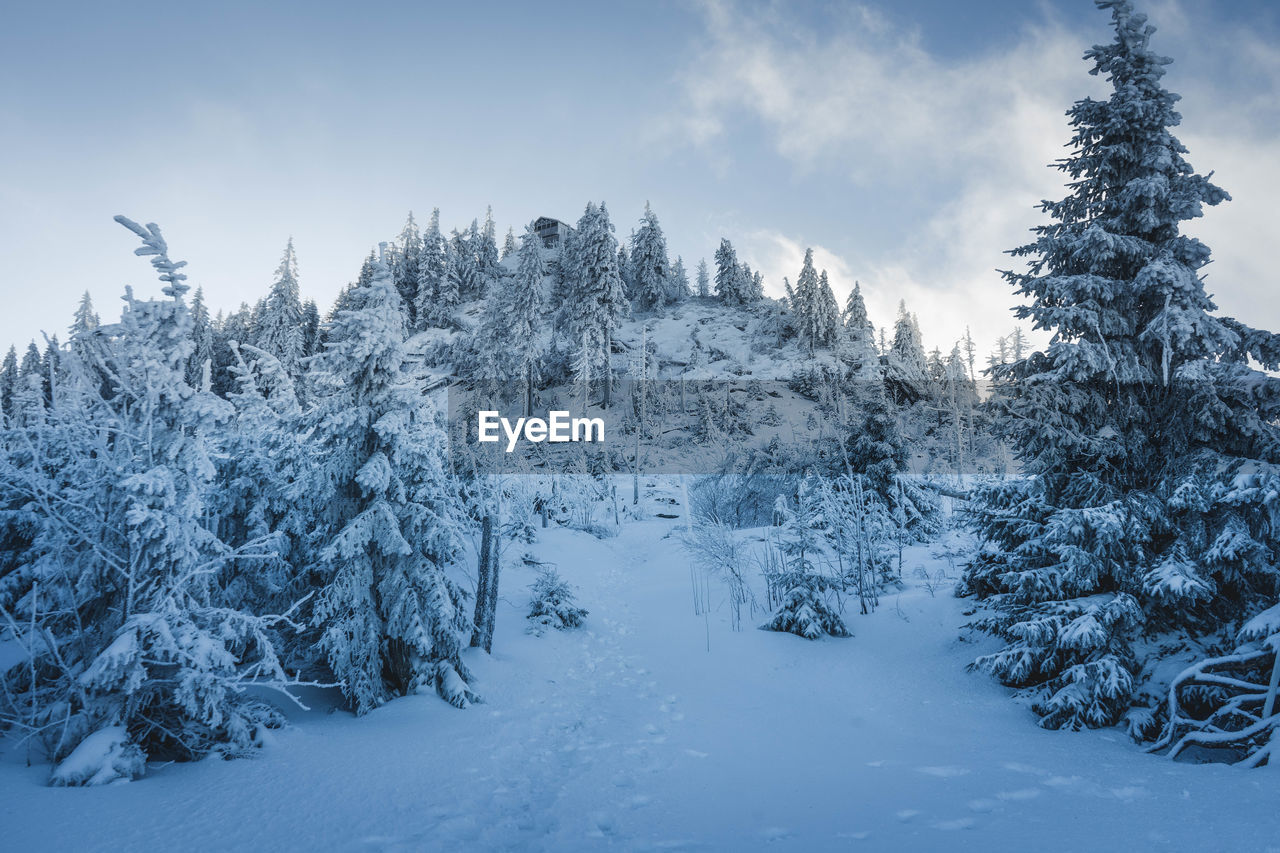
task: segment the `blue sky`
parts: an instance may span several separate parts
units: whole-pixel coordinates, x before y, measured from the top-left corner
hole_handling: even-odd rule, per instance
[[[804,246],[814,246],[839,290],[861,279],[876,323],[891,323],[898,298],[919,314],[928,344],[946,348],[969,324],[983,349],[1012,326],[1009,291],[993,271],[1039,219],[1034,202],[1059,193],[1060,179],[1044,165],[1060,155],[1068,133],[1062,113],[1076,97],[1104,92],[1079,56],[1088,45],[1108,38],[1107,17],[1083,0],[967,2],[749,3],[661,1],[650,3],[456,3],[158,4],[20,4],[7,9],[0,41],[0,272],[0,342],[23,342],[40,330],[63,333],[80,293],[88,288],[103,316],[115,317],[124,283],[157,290],[114,213],[158,223],[214,307],[231,308],[264,292],[288,236],[298,247],[304,293],[326,307],[375,242],[394,236],[410,208],[422,219],[437,206],[447,227],[463,226],[491,204],[502,229],[544,214],[575,220],[588,199],[605,199],[621,233],[632,229],[647,199],[661,218],[671,246],[691,267],[727,235],[774,289],[797,270]],[[1157,26],[1156,48],[1175,58],[1167,83],[1184,96],[1182,132],[1194,165],[1217,176],[1236,199],[1193,228],[1216,250],[1208,285],[1226,312],[1280,329],[1274,271],[1280,264],[1273,199],[1280,190],[1280,20],[1274,3],[1245,0],[1139,2]]]

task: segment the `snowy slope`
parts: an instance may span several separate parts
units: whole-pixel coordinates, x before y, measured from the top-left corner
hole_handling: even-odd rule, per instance
[[[576,530],[552,529],[529,551],[559,568],[590,612],[585,629],[535,638],[523,633],[532,571],[517,560],[505,570],[494,656],[470,653],[486,703],[461,712],[429,696],[398,700],[360,720],[342,712],[298,714],[258,759],[156,767],[142,781],[100,789],[44,788],[47,766],[25,767],[13,751],[0,758],[0,825],[7,850],[593,850],[597,849],[800,850],[1274,850],[1280,842],[1275,771],[1178,764],[1144,754],[1117,732],[1045,732],[992,681],[963,669],[981,646],[962,638],[965,602],[920,586],[890,596],[872,616],[847,616],[854,638],[814,642],[750,629],[733,633],[723,605],[708,619],[693,615],[689,562],[678,533],[684,521],[656,519],[652,502],[644,520],[624,524],[618,538],[599,540]],[[923,546],[907,554],[907,576],[919,565],[936,574],[946,567]],[[713,604],[725,592],[713,583]]]

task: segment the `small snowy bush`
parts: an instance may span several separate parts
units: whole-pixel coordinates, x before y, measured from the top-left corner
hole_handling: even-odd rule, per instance
[[[549,629],[564,630],[581,626],[589,611],[575,605],[575,596],[570,588],[553,568],[547,567],[542,569],[537,579],[531,587],[532,592],[531,609],[527,618],[531,621],[529,632],[540,635]]]
[[[822,552],[822,533],[825,523],[823,512],[824,506],[814,481],[806,480],[801,483],[798,505],[792,509],[782,500],[777,508],[781,527],[776,543],[768,550],[779,555],[778,570],[770,569],[766,576],[769,584],[770,602],[776,604],[773,616],[760,627],[765,630],[793,633],[811,640],[824,636],[846,637],[851,635],[838,612],[828,604],[827,595],[838,591],[838,583],[817,570],[812,560]],[[770,566],[776,565],[771,558]]]
[[[817,574],[794,572],[783,576],[783,591],[780,596],[780,603],[771,618],[760,627],[764,630],[792,633],[814,641],[825,635],[836,637],[847,637],[851,635],[839,614],[828,605],[824,594],[834,587],[829,580]]]

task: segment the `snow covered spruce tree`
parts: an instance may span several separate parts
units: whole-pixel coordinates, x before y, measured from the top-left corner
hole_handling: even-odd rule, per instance
[[[589,612],[576,604],[576,596],[570,587],[552,567],[544,566],[531,588],[530,611],[527,618],[531,623],[527,631],[540,636],[549,629],[566,630],[581,626]]]
[[[184,263],[171,261],[158,227],[116,218],[144,241],[137,254],[150,256],[164,284],[164,299],[142,301],[127,290],[121,323],[90,329],[82,325],[69,348],[56,408],[29,413],[6,432],[0,468],[0,495],[22,496],[21,513],[30,537],[16,569],[0,582],[0,612],[26,658],[1,676],[0,721],[42,742],[50,759],[61,763],[52,779],[59,784],[103,783],[140,774],[146,759],[193,759],[216,750],[229,755],[257,745],[260,727],[279,724],[279,712],[244,691],[252,685],[288,692],[290,684],[275,650],[276,631],[288,618],[257,615],[228,605],[222,589],[228,573],[270,554],[265,541],[246,541],[238,549],[222,541],[211,527],[218,431],[231,413],[229,403],[187,384],[185,374],[192,347],[192,319],[185,303]],[[110,384],[104,394],[99,374],[81,361],[90,352]]]
[[[795,316],[795,323],[802,346],[812,355],[821,338],[819,307],[821,298],[819,277],[813,259],[813,249],[806,249],[803,262],[791,300],[791,306]]]
[[[216,533],[233,548],[249,542],[259,542],[271,552],[240,568],[223,581],[223,594],[230,605],[250,610],[257,608],[287,608],[307,595],[306,557],[308,545],[315,533],[307,504],[308,482],[299,472],[311,464],[301,423],[301,408],[294,381],[280,361],[266,351],[253,346],[233,344],[236,362],[230,369],[238,389],[227,396],[236,414],[221,432],[222,459],[219,465],[219,489],[210,504],[210,517],[216,520]]]
[[[848,366],[848,377],[853,382],[881,382],[881,369],[875,343],[875,328],[869,317],[859,283],[855,282],[854,288],[850,291],[841,320],[843,334],[838,336],[837,352],[842,361]]]
[[[417,271],[414,316],[416,320],[415,329],[420,330],[432,325],[444,326],[450,323],[450,314],[458,300],[457,291],[449,284],[447,244],[440,230],[438,209],[433,209],[428,225],[421,235]]]
[[[275,274],[275,278],[264,304],[263,310],[256,319],[254,342],[256,346],[273,356],[292,377],[298,377],[305,348],[302,320],[302,305],[299,293],[297,257],[290,237]]]
[[[423,241],[416,222],[410,210],[405,224],[396,242],[390,261],[393,282],[401,298],[401,306],[406,315],[408,328],[413,329],[418,327],[417,317],[419,268],[423,247]]]
[[[532,415],[533,400],[543,355],[547,348],[547,335],[542,328],[545,297],[543,280],[546,274],[546,263],[542,253],[542,243],[529,224],[516,253],[517,268],[514,274],[490,282],[481,323],[474,340],[477,379],[487,384],[489,393],[503,398],[520,396],[525,417]]]
[[[672,263],[671,273],[668,279],[668,292],[667,301],[675,303],[686,300],[691,294],[691,284],[687,270],[681,256],[677,256],[676,260]]]
[[[631,264],[633,303],[642,310],[650,310],[671,300],[670,272],[666,241],[656,216],[647,202],[640,227],[632,239]]]
[[[0,365],[0,417],[8,415],[11,409],[11,402],[14,392],[17,387],[19,370],[16,347],[11,345],[3,361]]]
[[[966,586],[986,601],[989,614],[978,623],[1008,642],[1008,647],[975,662],[1009,685],[1030,688],[1045,727],[1107,726],[1118,722],[1134,704],[1146,663],[1134,653],[1138,633],[1167,636],[1159,648],[1193,646],[1276,599],[1276,521],[1273,497],[1280,488],[1277,380],[1250,367],[1250,357],[1269,370],[1280,367],[1280,340],[1216,315],[1199,273],[1209,260],[1209,247],[1179,232],[1181,224],[1229,197],[1183,159],[1186,149],[1169,131],[1180,122],[1173,95],[1159,84],[1169,61],[1150,51],[1153,30],[1127,0],[1107,1],[1117,38],[1084,55],[1113,86],[1108,100],[1080,100],[1070,109],[1074,153],[1057,165],[1070,179],[1070,195],[1042,206],[1054,221],[1036,228],[1037,239],[1012,253],[1030,259],[1028,271],[1005,276],[1029,302],[1016,312],[1053,336],[1048,348],[994,369],[1002,391],[996,400],[1004,431],[1013,440],[1027,477],[984,490],[972,519],[986,546],[966,571]],[[1152,714],[1139,710],[1129,717],[1135,734],[1151,734]],[[1256,718],[1257,704],[1240,709]]]
[[[546,335],[542,329],[546,298],[544,280],[547,272],[541,241],[530,223],[526,228],[517,253],[517,271],[509,294],[509,337],[506,342],[513,360],[517,380],[523,385],[524,413],[526,417],[533,415],[533,397],[543,354],[547,347]]]
[[[193,322],[192,334],[193,350],[188,362],[186,375],[188,383],[194,388],[201,388],[206,370],[212,372],[214,357],[214,326],[204,300],[202,289],[197,288],[190,308]],[[100,324],[93,312],[86,293],[72,329],[74,336],[79,323],[92,323],[92,328]],[[88,317],[82,320],[81,312],[88,308]]]
[[[696,276],[696,295],[700,298],[705,299],[711,297],[711,280],[707,264],[705,259],[700,259],[697,269]]]
[[[893,402],[900,406],[909,406],[925,398],[929,392],[930,378],[921,333],[915,316],[907,311],[905,301],[900,301],[898,318],[895,323],[893,341],[883,360],[886,389]]]
[[[352,291],[350,305],[333,319],[334,340],[316,361],[310,379],[318,400],[310,416],[317,467],[313,478],[312,511],[320,537],[314,568],[323,581],[311,618],[319,632],[318,647],[356,712],[363,714],[397,696],[429,688],[460,708],[477,699],[467,683],[471,676],[459,657],[470,624],[463,606],[465,594],[444,574],[457,549],[457,491],[444,465],[445,438],[435,408],[406,373],[404,348],[405,324],[398,294],[384,259],[378,258],[370,285]]]
[[[567,278],[567,300],[563,307],[564,335],[571,351],[576,351],[575,363],[580,367],[574,372],[581,377],[589,374],[600,377],[605,408],[611,404],[611,352],[613,340],[628,307],[619,271],[614,230],[603,202],[599,207],[590,202],[579,222],[575,238],[566,251],[572,250],[572,258],[564,260]]]
[[[737,305],[746,301],[746,295],[743,291],[741,270],[735,249],[727,238],[722,238],[720,245],[715,254],[716,272],[714,278],[715,295],[726,304]]]

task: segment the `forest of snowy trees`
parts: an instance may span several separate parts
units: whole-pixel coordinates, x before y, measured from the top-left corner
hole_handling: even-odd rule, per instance
[[[859,283],[842,304],[810,250],[792,279],[767,283],[726,238],[697,263],[670,255],[658,214],[647,205],[624,237],[604,202],[590,202],[561,245],[547,248],[530,225],[500,233],[492,213],[445,234],[438,209],[373,250],[327,312],[306,298],[292,240],[258,303],[214,314],[157,227],[119,217],[164,285],[155,300],[126,291],[119,321],[100,319],[86,293],[65,336],[7,350],[0,372],[0,640],[21,654],[0,676],[0,729],[51,766],[55,785],[95,784],[142,775],[147,762],[248,754],[312,686],[332,686],[359,716],[403,695],[426,692],[464,709],[484,694],[463,658],[468,645],[490,650],[504,561],[553,523],[608,535],[639,501],[640,459],[582,455],[573,466],[502,476],[482,473],[449,445],[442,388],[465,389],[532,415],[554,391],[568,389],[584,407],[625,411],[632,433],[677,424],[671,389],[704,388],[699,404],[678,403],[689,428],[668,439],[723,450],[720,468],[690,477],[689,557],[728,579],[738,615],[765,609],[758,626],[810,638],[849,635],[844,598],[866,615],[903,575],[902,548],[959,525],[977,542],[956,592],[974,599],[976,626],[1006,644],[973,664],[1024,694],[1046,728],[1123,726],[1154,750],[1266,764],[1276,736],[1280,479],[1280,337],[1217,314],[1201,277],[1210,249],[1180,228],[1230,196],[1190,166],[1172,130],[1180,122],[1145,20],[1126,2],[1106,2],[1117,37],[1086,56],[1113,89],[1108,100],[1081,99],[1070,109],[1072,153],[1058,164],[1070,184],[1028,245],[1012,250],[1026,268],[1004,274],[1023,303],[1016,316],[1049,343],[1038,349],[1021,325],[1001,340],[926,342],[908,304],[892,318],[871,318]],[[573,628],[592,616],[549,569],[540,576],[531,617],[537,631]],[[736,437],[764,432],[790,400],[822,424],[812,435],[745,452]],[[767,528],[766,601],[750,601],[734,530]],[[633,476],[635,495],[619,494],[617,474]]]

